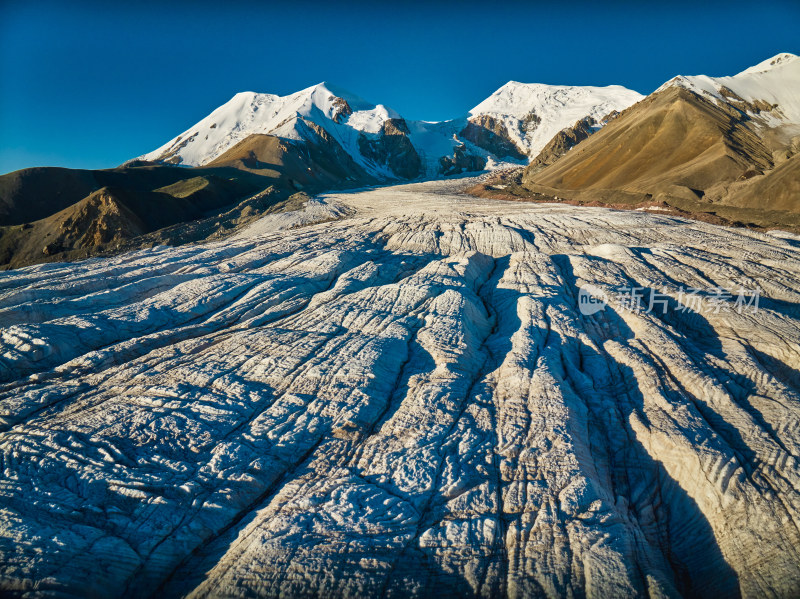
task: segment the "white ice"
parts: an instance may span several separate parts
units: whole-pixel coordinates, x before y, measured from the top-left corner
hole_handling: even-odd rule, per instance
[[[306,206],[307,216],[269,217],[236,239],[199,246],[163,247],[84,262],[35,266],[0,274],[0,589],[27,597],[483,596],[562,597],[793,596],[800,588],[800,244],[796,236],[761,234],[643,212],[485,201],[460,194],[460,182],[442,181],[323,195]],[[681,310],[681,288],[760,288],[759,311],[715,310],[712,295],[702,297],[698,312]],[[633,286],[657,290],[669,299],[666,314],[628,312],[612,292]],[[592,316],[580,315],[577,290],[588,283],[609,293],[611,305]]]

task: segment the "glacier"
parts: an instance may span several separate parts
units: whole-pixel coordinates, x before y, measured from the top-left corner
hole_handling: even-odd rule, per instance
[[[448,596],[565,597],[794,596],[800,589],[800,237],[715,226],[662,214],[478,199],[460,191],[471,180],[445,180],[318,195],[304,211],[268,218],[230,239],[201,245],[153,248],[102,259],[41,265],[0,273],[0,590],[25,597],[407,597]],[[703,294],[698,311],[680,309],[682,288],[759,288],[758,311],[738,311]],[[628,310],[613,291],[634,286],[663,293],[668,311]],[[578,310],[579,289],[589,285],[609,293],[609,306],[589,316]]]

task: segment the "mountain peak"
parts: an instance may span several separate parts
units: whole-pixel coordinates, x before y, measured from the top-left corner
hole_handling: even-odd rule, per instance
[[[383,178],[394,175],[371,157],[382,152],[380,139],[389,120],[403,118],[384,104],[374,104],[328,81],[323,81],[284,96],[246,92],[239,93],[194,126],[155,151],[139,158],[143,160],[197,166],[212,162],[250,135],[270,135],[300,142],[308,141],[307,125],[311,124],[319,130],[325,130],[332,141],[366,171]],[[535,155],[559,131],[586,117],[591,117],[598,122],[611,112],[620,111],[641,99],[641,94],[619,86],[599,87],[562,86],[509,81],[467,115],[438,125],[417,121],[401,124],[414,152],[420,152],[426,162],[425,168],[436,174],[441,167],[440,158],[449,158],[458,146],[465,140],[471,142],[470,151],[483,160],[490,148],[503,147],[499,157],[511,156],[506,151],[509,144],[517,148],[520,156]],[[388,143],[406,143],[395,135]],[[498,137],[508,143],[486,141]],[[452,139],[464,134],[463,140]]]
[[[757,73],[769,71],[786,65],[798,59],[798,56],[790,53],[780,53],[744,70],[738,74],[753,73]]]
[[[516,81],[509,81],[498,89],[490,96],[471,110],[470,114],[494,113],[521,116],[528,114],[533,110],[538,113],[556,109],[560,112],[565,106],[579,105],[614,104],[613,109],[625,108],[644,97],[639,93],[617,85],[604,87],[560,85],[553,85],[538,83],[524,83]]]
[[[368,110],[373,109],[376,105],[363,99],[363,98],[335,84],[325,81],[319,83],[297,93],[309,93],[309,95],[324,97],[322,96],[340,98],[346,101],[353,110]]]
[[[609,113],[622,111],[643,98],[639,93],[620,86],[599,87],[558,85],[509,81],[470,111],[471,119],[483,119],[484,123],[496,131],[504,129],[510,140],[530,156],[536,156],[555,134],[566,127],[570,127],[582,119],[589,117],[600,123]]]
[[[710,77],[706,75],[686,76],[679,75],[668,81],[655,91],[659,92],[671,87],[682,87],[718,102],[727,102],[733,92],[738,100],[750,103],[743,108],[765,125],[771,127],[800,124],[800,61],[796,55],[788,53],[780,53],[733,76]],[[781,107],[777,112],[768,107]]]

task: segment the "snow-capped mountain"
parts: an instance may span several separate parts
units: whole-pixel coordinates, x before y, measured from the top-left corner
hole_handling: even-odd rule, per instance
[[[492,164],[510,161],[524,164],[542,148],[556,132],[589,115],[599,121],[610,112],[622,110],[640,99],[640,94],[619,86],[595,87],[555,86],[509,82],[462,117],[443,122],[407,121],[393,110],[381,104],[372,104],[353,94],[324,82],[287,96],[246,92],[240,93],[191,128],[154,151],[141,156],[140,160],[195,166],[203,166],[219,158],[238,143],[253,135],[269,135],[296,142],[320,143],[319,134],[325,132],[325,144],[338,146],[365,172],[378,179],[410,178],[479,169]],[[398,140],[405,142],[406,158],[399,164],[390,156]]]
[[[510,81],[470,111],[470,121],[477,121],[490,117],[508,132],[509,139],[529,157],[535,157],[547,143],[560,131],[587,117],[591,117],[600,124],[610,113],[622,111],[643,98],[638,92],[616,85],[604,87],[578,86],[562,86],[522,83]]]
[[[646,98],[627,110],[601,131],[580,143],[578,152],[565,153],[555,161],[534,163],[526,169],[521,182],[530,190],[585,201],[603,201],[612,196],[635,198],[698,211],[712,212],[731,221],[767,225],[796,222],[800,189],[800,58],[784,52],[734,75],[725,77],[679,76],[671,79]]]
[[[789,53],[781,53],[741,72],[733,76],[713,77],[704,75],[690,76],[677,76],[660,87],[657,92],[675,86],[686,88],[700,95],[731,104],[766,126],[800,125],[800,57]]]
[[[372,105],[357,96],[323,82],[319,84],[286,96],[249,92],[238,93],[229,101],[215,110],[211,114],[183,133],[156,150],[139,157],[143,160],[180,164],[188,166],[202,166],[218,158],[239,142],[252,135],[265,134],[296,141],[307,141],[309,136],[307,124],[322,127],[352,157],[371,174],[381,176],[394,176],[391,172],[365,157],[358,147],[359,138],[379,134],[387,120],[400,118],[398,114],[383,105]]]

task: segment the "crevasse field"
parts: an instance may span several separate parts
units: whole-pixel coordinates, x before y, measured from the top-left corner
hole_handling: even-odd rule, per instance
[[[303,212],[267,217],[231,240],[199,246],[160,248],[73,264],[49,264],[0,274],[0,557],[3,589],[47,597],[460,596],[790,596],[800,588],[800,388],[800,239],[786,234],[761,234],[642,212],[489,201],[461,195],[459,181],[439,181],[320,196]],[[609,306],[588,316],[579,311],[579,290],[587,284],[608,294]],[[657,309],[634,310],[619,290],[635,288],[662,295]],[[759,306],[738,307],[712,290],[760,289]],[[688,310],[683,289],[700,290]]]

